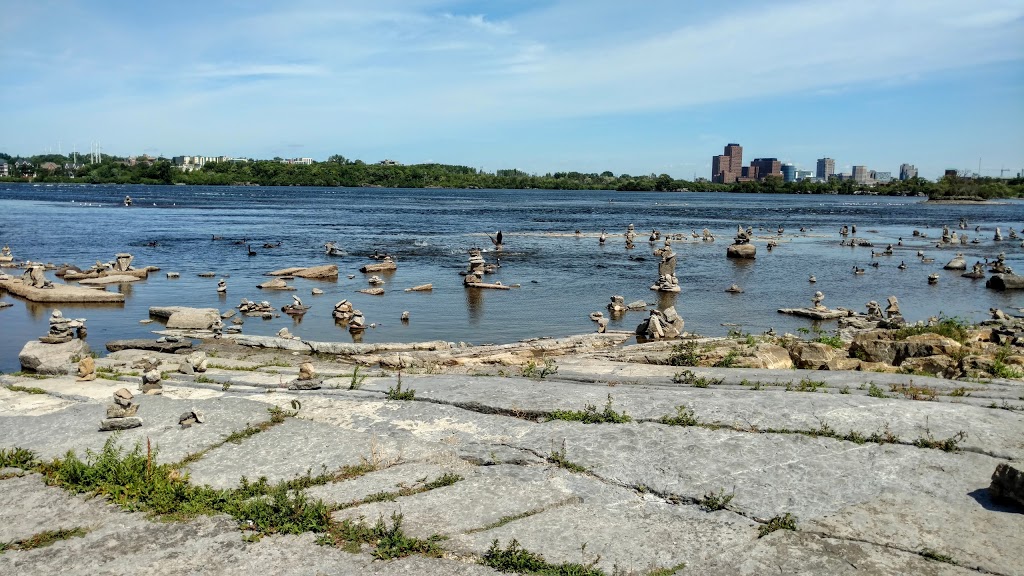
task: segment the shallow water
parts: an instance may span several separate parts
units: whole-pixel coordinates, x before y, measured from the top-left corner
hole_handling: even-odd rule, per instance
[[[1005,252],[1011,267],[1024,272],[1024,251],[1019,241],[992,242],[994,229],[1024,229],[1024,201],[979,205],[933,205],[916,198],[569,191],[62,185],[44,186],[0,184],[0,244],[9,244],[16,258],[87,266],[126,250],[135,256],[134,266],[160,266],[146,281],[109,288],[129,294],[125,305],[60,306],[66,316],[87,318],[91,347],[103,351],[103,342],[114,338],[150,337],[159,324],[139,325],[151,305],[181,305],[229,309],[242,299],[267,300],[279,308],[297,294],[312,308],[300,322],[283,315],[273,320],[245,319],[244,333],[271,335],[284,326],[306,339],[350,341],[350,334],[331,320],[332,304],[346,297],[379,327],[365,331],[363,342],[441,340],[480,344],[593,331],[589,313],[603,308],[612,294],[659,303],[649,286],[657,279],[657,260],[647,239],[652,227],[667,233],[687,233],[707,227],[719,237],[716,242],[675,242],[681,293],[661,298],[661,305],[674,304],[691,332],[719,336],[734,328],[757,334],[771,327],[780,332],[811,326],[811,321],[778,314],[777,308],[807,306],[815,289],[825,293],[825,304],[863,310],[866,302],[896,294],[909,321],[943,313],[980,321],[991,307],[1024,307],[1024,295],[992,291],[941,267],[960,250],[970,264]],[[0,371],[18,370],[17,354],[25,341],[46,334],[50,306],[30,304],[5,294],[16,306],[0,311]],[[492,248],[486,235],[502,229],[505,245],[499,272],[486,279],[523,286],[509,291],[466,290],[458,273],[467,267],[469,247]],[[297,292],[266,292],[255,288],[275,268],[337,263],[342,277],[336,282],[296,279]],[[395,255],[399,269],[386,275],[385,296],[359,295],[369,276],[357,272],[375,249]],[[729,261],[724,254],[738,223],[756,228],[757,261]],[[857,225],[858,236],[871,240],[879,252],[902,236],[904,243],[893,256],[871,259],[870,248],[839,247],[841,225]],[[982,244],[935,248],[943,223],[955,230],[960,217],[968,218],[970,238],[980,237]],[[610,323],[609,329],[634,329],[644,315],[638,311]],[[635,250],[626,250],[621,235],[632,222],[639,233]],[[322,253],[325,241],[336,241],[350,255],[334,259]],[[214,271],[228,282],[228,296],[216,294],[217,278],[198,278],[203,271]],[[764,245],[780,225],[786,229],[777,248],[768,253]],[[432,293],[405,293],[403,288],[433,282]],[[723,292],[733,282],[746,291],[738,296]],[[602,229],[613,235],[602,247],[595,238]],[[920,249],[936,261],[924,265],[915,255]],[[240,239],[247,238],[258,255],[250,257]],[[938,285],[926,284],[932,271],[941,274]],[[121,204],[126,193],[136,202],[128,209]],[[927,233],[928,239],[912,238],[914,228]],[[398,320],[404,310],[411,312],[408,325]],[[851,273],[854,264],[867,270],[862,276]],[[180,279],[166,279],[168,270],[181,273]],[[281,243],[279,248],[262,249],[264,242]],[[324,295],[310,296],[312,287],[322,288]],[[806,279],[813,273],[819,282],[811,286]],[[896,269],[902,259],[909,269]]]

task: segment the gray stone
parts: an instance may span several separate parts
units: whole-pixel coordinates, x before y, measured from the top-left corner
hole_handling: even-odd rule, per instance
[[[132,404],[126,407],[115,403],[108,406],[106,410],[106,417],[109,419],[130,417],[135,415],[138,410],[138,404]]]
[[[65,343],[47,344],[36,341],[28,341],[19,353],[19,361],[23,370],[43,374],[65,375],[73,371],[73,364],[90,353],[89,347],[84,340],[73,339]]]
[[[1019,467],[1005,463],[1000,463],[996,468],[992,476],[992,480],[989,489],[990,495],[996,500],[1013,502],[1019,507],[1024,508],[1024,474]]]
[[[191,348],[193,344],[192,340],[186,339],[175,342],[144,339],[129,339],[125,340],[114,340],[106,342],[106,349],[110,352],[114,352],[131,349],[167,353],[173,353],[181,349]]]
[[[113,418],[108,418],[104,419],[100,422],[99,431],[109,431],[124,430],[142,426],[143,422],[141,418],[136,416],[129,416],[131,417]]]

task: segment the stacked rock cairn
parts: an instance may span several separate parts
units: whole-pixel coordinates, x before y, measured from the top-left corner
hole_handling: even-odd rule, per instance
[[[141,418],[136,415],[138,408],[138,404],[132,402],[133,396],[131,392],[125,388],[121,388],[113,394],[114,403],[109,406],[106,411],[106,418],[101,421],[100,426],[100,431],[110,431],[130,429],[141,426],[143,422]]]

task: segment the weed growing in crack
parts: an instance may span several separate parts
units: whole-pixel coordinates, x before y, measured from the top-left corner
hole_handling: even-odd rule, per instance
[[[759,538],[763,537],[777,530],[791,530],[795,531],[797,528],[797,517],[787,512],[782,515],[774,517],[767,522],[759,527]]]
[[[888,398],[888,395],[884,391],[884,390],[873,383],[871,383],[868,392],[868,396],[879,398]]]
[[[673,376],[672,381],[677,384],[688,385],[699,388],[707,388],[711,385],[719,385],[724,382],[724,378],[715,378],[696,375],[692,370],[683,370]]]
[[[918,554],[924,558],[940,562],[952,564],[954,563],[952,557],[948,555],[942,554],[930,548],[924,548]]]
[[[561,449],[554,449],[554,441],[552,441],[552,450],[550,454],[547,458],[548,462],[552,463],[560,467],[573,472],[586,474],[591,472],[587,468],[569,461],[566,455],[566,443],[563,438],[561,445]]]
[[[402,390],[402,384],[400,378],[395,386],[388,389],[386,396],[389,400],[397,400],[412,401],[415,397],[415,389],[410,389]]]
[[[701,359],[698,343],[692,340],[676,343],[672,348],[671,353],[668,359],[668,364],[674,366],[698,366]]]
[[[37,457],[33,451],[16,447],[9,449],[0,449],[0,468],[5,468],[9,467],[27,470],[31,468],[35,465]]]
[[[628,416],[625,412],[620,413],[615,411],[612,407],[612,396],[608,393],[606,405],[602,411],[598,411],[596,406],[590,404],[586,405],[584,411],[574,411],[556,410],[551,412],[548,416],[549,420],[558,420],[575,421],[587,424],[610,423],[624,423],[632,421],[632,417]]]
[[[360,389],[367,375],[360,374],[360,366],[355,364],[350,380],[349,386],[349,390],[356,390]]]
[[[56,542],[76,537],[82,537],[89,531],[85,528],[79,527],[68,529],[64,529],[50,530],[38,533],[28,538],[7,542],[0,542],[0,554],[9,550],[28,550],[46,547]]]
[[[926,386],[915,386],[912,381],[908,384],[894,384],[890,386],[890,392],[901,394],[904,398],[912,400],[934,401],[937,397],[939,393],[936,389]]]
[[[684,405],[680,405],[676,407],[676,416],[671,416],[665,415],[658,421],[663,424],[675,426],[698,426],[702,425],[692,409]]]
[[[523,548],[516,539],[512,539],[504,549],[499,546],[498,540],[494,539],[490,547],[485,553],[482,560],[485,565],[501,572],[511,572],[523,574],[559,575],[574,576],[605,576],[604,572],[595,567],[598,559],[588,564],[569,563],[553,564],[546,561],[542,555],[531,552]]]
[[[735,496],[735,492],[725,493],[724,489],[720,489],[718,492],[712,491],[705,494],[699,502],[700,506],[707,511],[715,511],[725,509]]]

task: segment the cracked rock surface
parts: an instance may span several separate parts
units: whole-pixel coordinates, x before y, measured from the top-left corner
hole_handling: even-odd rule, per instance
[[[987,490],[996,465],[1024,461],[1024,400],[1024,386],[1009,381],[976,385],[966,397],[947,381],[897,374],[693,368],[693,374],[714,379],[706,388],[678,382],[679,367],[632,365],[584,355],[565,356],[545,378],[513,376],[366,371],[356,387],[351,365],[321,359],[313,363],[324,384],[319,390],[287,390],[305,356],[270,362],[263,358],[213,358],[203,378],[176,373],[180,356],[150,352],[168,373],[161,396],[136,395],[143,426],[117,433],[123,447],[154,445],[157,462],[176,464],[191,483],[227,490],[264,476],[270,483],[359,467],[359,474],[304,488],[307,497],[331,504],[334,521],[402,517],[405,533],[418,538],[441,536],[442,557],[413,556],[376,561],[367,544],[357,551],[315,544],[316,534],[266,536],[254,542],[225,514],[167,523],[46,484],[38,473],[0,473],[0,543],[20,541],[48,530],[82,527],[87,533],[43,548],[0,552],[0,574],[493,574],[481,560],[495,539],[503,547],[513,540],[552,563],[582,563],[611,574],[827,574],[1024,575],[1024,511],[990,498]],[[128,349],[97,360],[100,379],[0,377],[0,449],[29,448],[43,460],[100,450],[112,434],[97,429],[113,389],[136,390],[142,381],[131,366],[141,353]],[[588,411],[629,415],[629,422],[590,424],[574,420]],[[935,400],[914,400],[897,392],[902,384],[934,388]],[[795,515],[795,530],[764,531],[772,518]],[[203,412],[204,421],[182,429],[177,418],[189,409]],[[404,390],[416,390],[412,400],[389,400],[400,376]],[[813,392],[799,391],[801,379],[814,380]],[[867,394],[872,384],[885,392],[884,399]],[[272,421],[273,406],[288,413]]]

